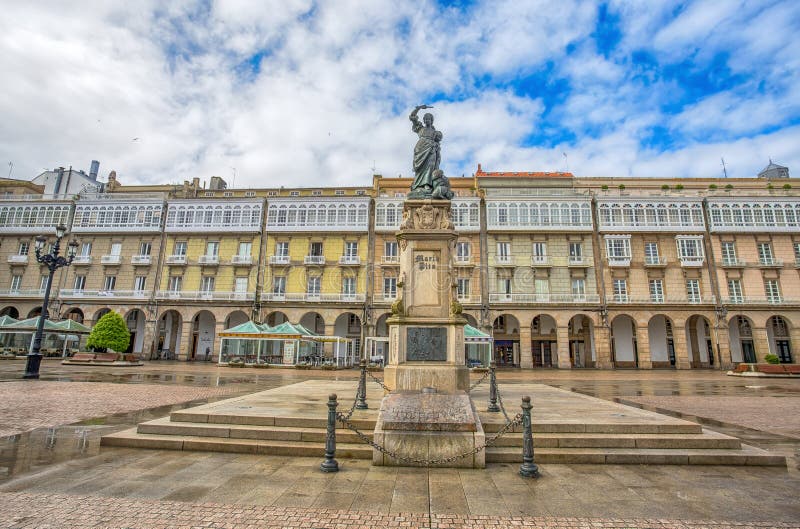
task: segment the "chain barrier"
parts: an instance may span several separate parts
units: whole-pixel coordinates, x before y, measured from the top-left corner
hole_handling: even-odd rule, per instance
[[[403,463],[410,463],[416,465],[428,466],[446,464],[478,453],[493,445],[500,437],[515,427],[523,424],[523,414],[518,414],[498,431],[495,435],[486,440],[484,444],[475,448],[446,458],[432,459],[417,459],[400,455],[395,452],[391,451],[376,443],[360,430],[342,413],[337,413],[337,419],[344,424],[345,427],[353,432],[362,441],[383,454]]]
[[[470,392],[473,390],[482,383],[488,378],[490,374],[490,370],[487,370],[479,380],[470,386],[469,391]]]
[[[499,384],[496,384],[496,390],[497,400],[501,411],[504,416],[507,423],[509,423],[511,420],[508,415],[505,409],[503,401],[499,387]]]
[[[371,379],[379,385],[386,391],[391,391],[391,389],[385,385],[381,379],[379,379],[372,374],[368,369],[366,373]]]

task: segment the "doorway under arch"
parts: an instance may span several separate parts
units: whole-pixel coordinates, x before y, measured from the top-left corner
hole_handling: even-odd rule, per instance
[[[715,365],[716,356],[711,331],[711,325],[708,319],[701,315],[693,315],[687,320],[686,327],[687,351],[692,368],[711,367]]]
[[[618,315],[612,322],[611,328],[612,334],[612,354],[614,361],[616,367],[638,367],[638,354],[636,336],[636,325],[634,319],[627,315]]]
[[[753,336],[753,325],[751,320],[745,316],[739,315],[732,317],[729,323],[729,336],[732,362],[747,363],[756,363],[757,360]]]
[[[126,353],[142,354],[143,353],[146,317],[143,311],[139,309],[134,309],[125,314],[125,319],[126,325],[130,333],[130,341]]]
[[[531,343],[533,362],[533,367],[549,367],[558,366],[557,328],[555,320],[549,315],[544,314],[533,317],[531,324]]]
[[[575,368],[594,368],[596,360],[596,354],[594,342],[594,332],[592,319],[587,316],[579,313],[571,318],[568,325],[568,331],[570,358],[571,365]]]
[[[17,308],[13,306],[8,306],[0,310],[0,316],[8,316],[15,319],[19,319],[19,312]]]
[[[159,318],[157,325],[157,341],[154,359],[176,359],[181,346],[182,317],[178,311],[174,310],[166,310]]]
[[[188,360],[212,360],[214,353],[214,347],[216,319],[210,311],[202,310],[195,315],[192,321],[192,328],[191,345]]]
[[[781,316],[776,315],[769,318],[767,322],[767,334],[771,352],[779,358],[780,363],[792,363],[793,357],[790,339],[790,327],[787,319]]]
[[[288,318],[285,313],[279,311],[275,311],[268,314],[264,321],[268,326],[273,327],[279,325],[288,321]]]
[[[496,317],[493,323],[493,328],[494,346],[493,357],[497,366],[514,367],[519,367],[520,363],[520,330],[519,320],[511,314],[503,314]]]
[[[648,321],[648,338],[651,361],[653,368],[663,368],[670,367],[675,368],[677,363],[676,359],[672,321],[667,317],[663,315],[655,315]]]
[[[64,319],[69,319],[81,324],[84,322],[85,316],[83,312],[80,308],[72,308],[63,314]]]

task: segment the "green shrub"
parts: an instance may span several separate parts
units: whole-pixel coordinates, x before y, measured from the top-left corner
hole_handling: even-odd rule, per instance
[[[681,184],[677,184],[675,187],[676,190],[678,191],[682,191],[684,188],[685,187]]]
[[[602,191],[608,191],[609,188],[608,185],[602,185],[601,188]]]
[[[619,184],[618,188],[620,191],[624,191],[626,187],[624,184]]]
[[[787,183],[783,185],[783,189],[786,190],[791,190],[792,188],[791,184]]]
[[[87,347],[104,350],[110,349],[116,352],[124,352],[128,348],[130,340],[130,333],[121,315],[113,311],[111,311],[102,316],[93,328],[87,341]]]
[[[665,184],[664,183],[661,187],[661,190],[664,191],[668,191],[669,189],[669,185]]]
[[[731,191],[732,190],[734,186],[732,184],[728,184],[725,186],[725,190],[727,191]]]
[[[770,183],[770,184],[767,185],[767,189],[769,190],[773,190],[774,189],[774,185]]]
[[[767,354],[765,357],[766,362],[770,364],[779,364],[780,362],[779,358],[777,355],[773,354]]]
[[[719,187],[715,184],[710,184],[709,187],[710,190],[715,190]]]

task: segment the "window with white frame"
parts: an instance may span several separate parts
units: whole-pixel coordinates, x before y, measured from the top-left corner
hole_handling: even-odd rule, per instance
[[[781,303],[781,295],[779,285],[779,281],[776,279],[766,279],[764,283],[766,297],[768,302],[773,303]]]
[[[762,243],[758,243],[758,250],[759,260],[760,264],[766,265],[770,265],[774,264],[774,257],[771,243],[765,242]]]
[[[115,256],[119,256],[121,255],[122,243],[118,242],[115,242],[111,244],[111,246],[110,255]]]
[[[12,275],[10,285],[10,291],[15,292],[19,291],[22,283],[22,275]]]
[[[585,283],[585,278],[573,278],[571,281],[571,292],[574,297],[584,297],[586,292]]]
[[[546,260],[547,254],[546,242],[534,242],[532,248],[532,253],[536,261],[542,261]]]
[[[356,293],[356,277],[345,277],[342,281],[342,293],[346,296],[354,296]]]
[[[571,261],[581,261],[583,257],[582,244],[581,242],[569,242],[569,257]]]
[[[140,244],[139,251],[139,255],[145,256],[149,256],[151,253],[152,247],[152,243],[150,242],[141,242]]]
[[[283,257],[289,257],[289,243],[286,241],[280,241],[276,243],[276,247],[275,252],[276,256]]]
[[[234,292],[237,294],[246,294],[248,290],[248,277],[244,276],[245,277],[236,277],[234,284]]]
[[[471,246],[470,242],[457,242],[456,249],[457,261],[467,261],[470,259],[471,251]]]
[[[497,252],[498,260],[502,262],[506,262],[510,261],[510,242],[497,242]]]
[[[542,279],[538,278],[534,280],[534,285],[535,293],[538,297],[542,297],[546,298],[550,292],[550,284],[549,279]]]
[[[178,275],[174,275],[169,277],[168,286],[168,292],[180,292],[182,289],[182,283],[183,277]]]
[[[114,275],[107,275],[104,279],[103,290],[106,291],[111,291],[115,290],[116,282],[116,276]]]
[[[386,241],[384,244],[384,255],[391,260],[395,260],[398,256],[398,246],[397,242],[393,241]]]
[[[46,289],[47,283],[49,278],[49,274],[42,274],[40,277],[39,289],[43,291],[44,290]]]
[[[723,264],[731,265],[736,264],[737,260],[737,256],[736,252],[735,243],[732,241],[722,241],[721,244],[721,252]]]
[[[728,294],[731,302],[736,303],[740,303],[744,301],[743,294],[742,285],[740,279],[728,279],[727,283],[728,289]]]
[[[80,256],[86,257],[91,256],[92,250],[92,243],[90,242],[85,242],[81,244]]]
[[[29,253],[30,244],[29,241],[21,241],[19,244],[18,251],[18,255],[27,256]]]
[[[201,292],[213,292],[215,284],[215,276],[204,276],[201,278],[200,289]]]
[[[286,291],[286,276],[274,276],[272,284],[272,293],[276,295],[281,296],[285,295]]]
[[[77,291],[81,291],[85,289],[86,277],[85,275],[76,275],[73,282],[73,289]]]
[[[240,257],[250,257],[252,250],[252,242],[239,242],[237,255]]]
[[[663,279],[649,279],[649,285],[650,301],[656,303],[660,303],[664,302]]]
[[[470,278],[457,278],[457,295],[458,299],[470,299]]]
[[[312,276],[307,278],[307,289],[306,291],[308,295],[315,296],[319,296],[321,289],[321,276]]]
[[[681,260],[692,261],[702,260],[704,256],[702,241],[702,237],[686,237],[678,236],[676,239],[678,255]]]
[[[309,256],[318,257],[323,257],[323,242],[311,242],[309,248]]]
[[[383,295],[384,299],[395,299],[397,296],[397,277],[383,277]]]
[[[512,293],[512,282],[511,278],[503,277],[497,279],[498,287],[498,293],[509,297]]]
[[[358,242],[345,242],[345,256],[349,258],[354,258],[358,256]]]
[[[796,242],[793,245],[794,255],[796,265],[800,265],[800,243]]]
[[[206,245],[206,251],[205,256],[210,257],[218,257],[219,253],[219,241],[209,241]]]
[[[606,245],[607,255],[610,260],[629,260],[631,257],[630,237],[621,238],[623,237],[608,237],[606,240]]]
[[[646,242],[644,248],[645,262],[646,264],[655,265],[660,264],[660,258],[658,246],[657,242]]]
[[[187,252],[187,241],[176,241],[174,244],[173,255],[178,256],[186,256]]]
[[[139,275],[141,276],[136,276],[134,280],[134,291],[138,291],[140,292],[145,290],[146,288],[146,276],[143,276]]]
[[[613,279],[613,298],[615,302],[627,302],[628,300],[627,282],[626,279]]]
[[[699,279],[687,279],[686,282],[687,302],[692,303],[697,303],[701,302],[700,284]]]

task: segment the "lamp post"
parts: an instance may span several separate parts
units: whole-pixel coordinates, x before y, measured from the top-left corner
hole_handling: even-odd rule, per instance
[[[56,227],[56,240],[49,253],[41,254],[48,239],[43,236],[38,236],[35,240],[35,248],[36,260],[47,267],[49,271],[40,317],[34,337],[31,350],[27,356],[26,368],[23,378],[28,379],[38,379],[41,360],[41,346],[45,321],[49,316],[48,306],[51,288],[55,271],[71,264],[76,254],[78,246],[77,240],[69,241],[67,256],[59,256],[61,239],[66,235],[67,229],[62,223]]]

